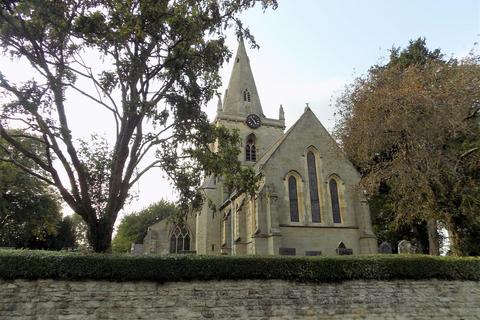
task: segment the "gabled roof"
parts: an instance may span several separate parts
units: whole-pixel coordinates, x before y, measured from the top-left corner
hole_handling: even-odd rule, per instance
[[[322,132],[331,139],[332,143],[340,154],[344,155],[343,151],[340,148],[330,134],[321,123],[320,121],[309,107],[307,105],[304,112],[298,120],[294,123],[290,129],[286,132],[274,143],[268,148],[263,156],[257,162],[254,168],[257,171],[261,170],[262,168],[269,160],[292,132],[296,130],[296,128],[300,124],[308,119],[314,119]]]

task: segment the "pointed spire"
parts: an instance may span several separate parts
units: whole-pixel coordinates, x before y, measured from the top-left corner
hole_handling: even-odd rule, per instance
[[[246,115],[250,113],[254,113],[264,118],[264,116],[256,86],[243,39],[240,38],[236,55],[234,57],[234,64],[229,83],[224,99],[223,108],[224,114],[237,115]]]
[[[279,120],[285,120],[285,115],[284,110],[282,104],[280,104],[279,113]]]

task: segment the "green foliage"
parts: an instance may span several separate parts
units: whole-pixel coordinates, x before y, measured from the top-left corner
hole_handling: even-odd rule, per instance
[[[439,48],[432,51],[427,47],[426,40],[425,38],[419,38],[415,40],[410,40],[409,45],[405,48],[403,50],[399,47],[395,47],[390,50],[390,57],[389,61],[386,66],[386,68],[394,66],[398,66],[402,69],[406,69],[411,66],[425,66],[432,62],[444,62],[444,56],[441,52]]]
[[[91,202],[97,212],[103,212],[108,202],[109,174],[111,167],[112,152],[109,147],[108,141],[103,137],[93,133],[89,141],[80,141],[78,149],[79,157],[86,172],[86,180],[89,186]]]
[[[467,280],[480,281],[480,258],[433,257],[418,255],[389,255],[334,257],[261,257],[246,256],[242,257],[202,256],[142,256],[66,253],[60,253],[33,251],[16,251],[0,250],[0,279],[50,279],[81,280],[88,279],[118,281],[156,281],[160,282],[175,281],[206,280],[281,279],[290,281],[311,282],[336,282],[357,279],[375,279],[379,280],[402,279],[430,279]]]
[[[66,216],[59,223],[57,231],[57,235],[52,239],[52,243],[51,248],[56,250],[60,250],[64,248],[70,248],[72,249],[76,247],[75,225],[72,216]]]
[[[179,212],[174,204],[164,200],[161,200],[138,212],[136,212],[126,215],[119,224],[116,235],[112,242],[112,246],[113,252],[122,253],[129,252],[132,243],[143,243],[144,236],[146,236],[148,227],[166,218],[175,216]]]
[[[397,245],[401,240],[407,240],[415,245],[419,253],[428,253],[428,236],[426,222],[422,221],[411,221],[407,223],[402,223],[402,221],[396,221],[393,200],[388,198],[388,193],[371,196],[369,203],[373,229],[379,244],[385,241],[389,243],[392,247],[393,252],[396,253],[398,248]]]
[[[36,177],[29,174],[16,165],[17,164],[33,172],[38,172],[39,168],[33,162],[14,151],[7,155],[7,147],[4,140],[0,138],[0,246],[15,247],[35,247],[40,243],[45,247],[47,238],[55,236],[58,232],[58,226],[62,220],[61,208],[58,195],[45,183]],[[22,146],[35,153],[42,154],[40,143],[34,139],[22,139]],[[11,132],[15,135],[19,132]]]
[[[152,168],[159,167],[169,176],[179,191],[180,205],[183,209],[200,206],[202,199],[199,189],[203,173],[210,172],[218,176],[226,173],[231,184],[243,183],[238,188],[249,190],[255,186],[255,177],[250,169],[240,167],[234,153],[221,152],[216,156],[212,154],[211,145],[229,134],[227,141],[235,144],[234,134],[212,127],[202,107],[211,99],[221,85],[218,69],[232,56],[225,43],[225,30],[233,26],[239,35],[256,44],[248,29],[243,26],[239,17],[242,12],[258,4],[264,8],[277,8],[277,0],[167,1],[146,0],[132,1],[119,1],[24,0],[0,2],[0,45],[3,53],[30,63],[35,78],[25,83],[15,83],[0,73],[0,94],[6,98],[0,116],[0,135],[43,169],[42,180],[56,187],[63,199],[87,223],[89,244],[96,251],[109,251],[116,217],[129,196],[131,187]],[[104,126],[115,129],[115,140],[108,144],[93,135],[91,141],[77,142],[69,125],[70,92],[82,95],[89,104],[107,112],[111,117]],[[18,137],[8,134],[8,129],[15,127],[26,137],[36,136],[43,143],[45,158],[20,147]],[[232,150],[228,145],[223,151]]]
[[[427,222],[431,254],[436,252],[435,221],[439,222],[448,229],[453,254],[460,255],[468,253],[463,247],[464,238],[469,243],[478,242],[478,213],[480,209],[480,173],[480,106],[479,102],[480,80],[480,57],[474,54],[462,60],[445,60],[440,50],[428,50],[424,39],[417,39],[404,49],[394,48],[391,52],[390,61],[385,65],[372,67],[366,76],[356,79],[339,100],[337,104],[341,120],[337,123],[336,134],[348,156],[362,175],[362,185],[367,191],[371,200],[378,196],[376,205],[384,205],[384,209],[378,208],[371,213],[383,215],[373,219],[382,233],[395,233],[409,237],[410,230]]]

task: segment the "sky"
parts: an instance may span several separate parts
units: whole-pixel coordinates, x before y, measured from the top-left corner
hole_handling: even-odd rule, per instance
[[[335,122],[335,99],[355,78],[366,74],[371,65],[386,63],[391,47],[405,47],[412,38],[425,37],[429,48],[433,49],[440,48],[446,56],[459,57],[466,56],[480,38],[480,0],[434,0],[405,0],[401,1],[369,0],[360,1],[354,0],[329,1],[319,0],[279,0],[278,9],[264,12],[258,7],[241,14],[245,25],[249,27],[261,49],[247,49],[248,54],[265,115],[270,118],[278,118],[278,109],[281,103],[285,110],[287,129],[299,118],[307,102],[327,130],[331,131]],[[120,214],[138,210],[160,199],[175,200],[175,192],[160,170],[149,172],[132,190],[138,195]],[[92,114],[86,106],[74,105],[71,114],[72,131],[86,138],[93,130],[103,132],[109,131],[103,114]],[[0,70],[6,74],[17,75],[25,72],[25,67],[0,57]],[[224,85],[219,92],[225,92],[232,67],[233,59],[220,70]],[[238,44],[232,32],[227,32],[229,48],[235,53]],[[212,101],[204,108],[212,121],[216,111],[216,101]]]

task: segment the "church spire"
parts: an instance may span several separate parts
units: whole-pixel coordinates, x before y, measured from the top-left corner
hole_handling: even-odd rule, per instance
[[[223,108],[224,114],[237,115],[247,115],[253,113],[265,118],[257,90],[246,51],[244,42],[241,37],[236,55],[234,57],[234,64],[229,83],[224,99]]]

